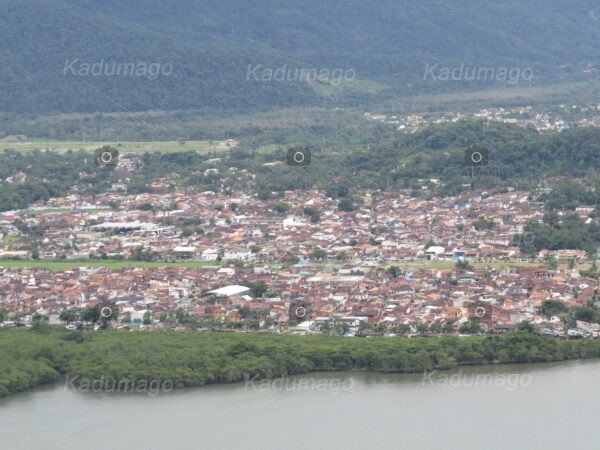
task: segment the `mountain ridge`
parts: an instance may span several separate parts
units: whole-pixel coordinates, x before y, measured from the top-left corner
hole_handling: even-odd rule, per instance
[[[131,111],[191,109],[204,107],[248,109],[257,107],[354,105],[397,95],[444,92],[506,84],[506,80],[427,80],[426,64],[452,68],[456,66],[530,69],[535,75],[527,83],[536,85],[590,78],[599,62],[600,22],[594,19],[592,0],[574,0],[566,9],[561,1],[507,0],[501,4],[487,0],[466,6],[460,0],[418,2],[378,0],[365,4],[357,0],[262,0],[248,4],[233,0],[176,0],[167,4],[156,0],[133,0],[126,3],[110,0],[99,3],[89,0],[0,0],[0,111],[25,114],[64,112]],[[86,62],[172,64],[173,74],[152,80],[145,76],[75,78],[64,70],[66,61],[76,59]],[[328,80],[266,82],[248,78],[248,68],[259,64],[274,71],[282,67],[354,71],[356,76],[336,86]]]

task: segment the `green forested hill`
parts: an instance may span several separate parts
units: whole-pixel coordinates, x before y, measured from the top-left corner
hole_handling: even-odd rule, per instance
[[[360,0],[175,0],[168,2],[156,0],[0,0],[0,111],[22,113],[166,110],[198,108],[244,108],[332,104],[353,104],[400,93],[439,92],[488,86],[490,82],[423,80],[426,66],[457,67],[531,68],[535,76],[527,83],[540,84],[596,76],[593,68],[599,61],[600,13],[594,0],[514,0],[466,2],[459,0],[374,0],[367,2]],[[86,76],[78,79],[64,70],[66,60],[82,62],[172,64],[173,74],[152,79],[140,76]],[[279,67],[352,70],[356,79],[339,84],[291,81],[262,82],[248,77],[248,65],[275,70]]]

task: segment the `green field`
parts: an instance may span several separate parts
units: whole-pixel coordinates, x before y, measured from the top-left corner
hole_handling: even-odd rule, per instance
[[[396,265],[404,269],[433,269],[446,270],[451,269],[457,264],[453,261],[416,261],[407,263],[399,262],[391,265]],[[542,264],[538,263],[516,261],[510,262],[480,263],[471,263],[472,266],[477,269],[488,268],[492,268],[498,270],[502,270],[514,267],[538,267]]]
[[[23,216],[29,217],[33,217],[44,214],[63,214],[75,211],[85,213],[95,213],[111,211],[111,209],[109,208],[79,209],[76,208],[72,209],[65,209],[60,208],[56,209],[34,209],[24,210],[17,212],[18,215]]]
[[[197,268],[218,265],[218,262],[195,261],[165,262],[152,262],[125,260],[95,259],[63,260],[26,260],[0,259],[0,267],[5,268],[44,268],[52,271],[59,272],[80,267],[105,267],[112,270],[117,270],[126,267],[139,267],[148,268],[171,267],[182,267]]]
[[[408,262],[402,261],[384,261],[379,264],[378,268],[386,268],[392,266],[396,266],[404,270],[434,269],[439,270],[449,270],[455,267],[456,261],[439,261],[417,260]],[[543,265],[538,262],[507,261],[501,262],[470,262],[471,266],[476,269],[480,269],[489,268],[497,270],[502,270],[514,267],[539,267]],[[325,262],[312,263],[316,267],[323,271],[334,270],[345,264],[354,264],[348,261],[340,262],[327,261]],[[356,264],[357,268],[361,264]]]
[[[166,262],[162,261],[152,262],[125,260],[97,259],[57,260],[32,260],[0,259],[0,267],[9,268],[44,268],[49,270],[58,272],[80,267],[105,267],[112,270],[117,270],[126,267],[139,267],[148,268],[171,267],[179,267],[200,268],[200,267],[220,265],[219,263],[212,261],[188,261]],[[408,270],[430,269],[447,270],[452,269],[456,264],[451,261],[417,261],[408,263],[396,262],[390,262],[382,265],[387,266],[396,265],[403,269]],[[513,267],[539,267],[540,263],[529,263],[520,262],[480,263],[475,263],[471,265],[475,268],[492,268],[498,270],[502,270]],[[334,269],[336,265],[328,264],[323,264],[324,269]],[[271,268],[277,270],[278,266],[274,264]]]
[[[7,244],[18,242],[21,238],[17,236],[2,236],[4,237],[0,238],[0,243]]]
[[[92,152],[104,145],[115,146],[122,154],[131,154],[158,151],[166,153],[170,153],[192,151],[203,153],[208,153],[214,151],[221,151],[224,149],[218,146],[218,141],[137,141],[82,141],[60,140],[31,139],[21,142],[12,142],[0,141],[0,150],[4,150],[8,149],[29,151],[34,149],[45,150],[47,149],[59,152],[63,152],[69,150],[84,150]]]

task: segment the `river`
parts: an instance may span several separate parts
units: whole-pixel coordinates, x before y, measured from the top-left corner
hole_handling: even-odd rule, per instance
[[[13,450],[28,449],[208,449],[212,450],[233,449],[456,449],[467,450],[496,449],[573,449],[596,448],[600,401],[600,361],[575,361],[553,364],[482,367],[417,375],[356,373],[322,373],[263,382],[251,380],[245,383],[148,393],[82,393],[66,388],[65,383],[58,383],[0,400],[0,447]]]

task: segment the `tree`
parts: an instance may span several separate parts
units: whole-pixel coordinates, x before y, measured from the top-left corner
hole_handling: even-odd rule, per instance
[[[146,249],[140,246],[138,247],[134,247],[131,251],[131,259],[137,261],[153,261],[156,257],[156,253],[149,249]]]
[[[101,311],[100,313],[100,308],[98,305],[94,307],[89,307],[84,309],[82,315],[82,320],[86,322],[96,323],[100,319]]]
[[[393,266],[389,266],[386,270],[387,274],[393,278],[397,278],[402,272],[400,268],[398,266],[392,265]]]
[[[471,271],[474,269],[473,268],[468,261],[462,260],[460,260],[456,262],[455,267],[458,271]]]
[[[72,309],[68,310],[69,309],[64,309],[59,315],[59,319],[64,322],[68,324],[77,320],[77,316],[78,314],[76,310]]]
[[[408,324],[400,324],[394,328],[394,331],[398,334],[402,335],[406,335],[410,333],[412,329],[410,325]]]
[[[341,211],[346,212],[351,212],[355,210],[355,207],[353,202],[351,198],[347,197],[343,197],[340,201],[338,205],[338,209]]]
[[[52,327],[48,322],[47,318],[44,318],[47,320],[38,320],[32,321],[32,331],[39,333],[46,334],[50,333],[52,331]]]
[[[30,231],[29,227],[23,220],[19,219],[15,219],[13,222],[13,226],[18,230],[20,234],[25,235],[29,235]]]
[[[44,321],[46,322],[49,320],[48,317],[36,312],[36,313],[33,314],[32,318],[32,322],[40,322]]]
[[[459,330],[461,334],[481,334],[484,332],[483,331],[480,325],[477,321],[473,320],[469,320],[461,325]]]
[[[311,252],[310,257],[311,259],[316,260],[322,260],[326,258],[327,256],[327,252],[324,250],[320,248],[316,248]]]
[[[555,300],[547,300],[542,303],[541,309],[541,313],[548,318],[549,318],[558,314],[563,313],[568,311],[567,306],[563,302]]]
[[[310,217],[312,223],[317,223],[320,219],[320,212],[315,208],[311,206],[308,206],[303,209],[303,213],[307,216]]]
[[[8,310],[4,308],[1,308],[0,311],[0,323],[6,321],[8,317]]]
[[[573,317],[575,320],[579,320],[587,322],[600,322],[600,315],[597,310],[593,307],[589,306],[579,307],[573,309]]]
[[[278,202],[273,205],[273,209],[280,214],[283,214],[287,212],[289,208],[289,204],[284,202]]]
[[[556,257],[550,254],[547,254],[545,258],[545,266],[550,270],[556,270],[558,267],[558,261]]]
[[[528,321],[521,321],[517,326],[517,331],[521,332],[532,333],[534,332],[534,327],[532,323]]]
[[[247,282],[245,285],[250,288],[251,292],[251,293],[254,297],[258,298],[262,297],[264,293],[268,290],[268,286],[264,280],[260,280],[256,282]]]
[[[426,334],[429,330],[429,328],[427,324],[423,323],[420,323],[416,325],[416,330],[418,334],[422,335]]]
[[[477,222],[474,223],[474,228],[478,231],[492,229],[495,227],[495,223],[491,220],[487,220],[487,219],[483,217],[479,217],[477,221]]]
[[[322,333],[328,335],[331,331],[331,326],[329,322],[330,321],[324,321],[320,327],[321,334]]]
[[[447,323],[442,326],[441,331],[442,334],[450,334],[454,332],[454,328],[451,324]]]
[[[298,264],[300,260],[297,256],[294,255],[290,255],[292,256],[287,257],[287,265],[294,265]]]
[[[144,211],[154,211],[154,206],[150,203],[144,203],[139,206],[139,210]]]

